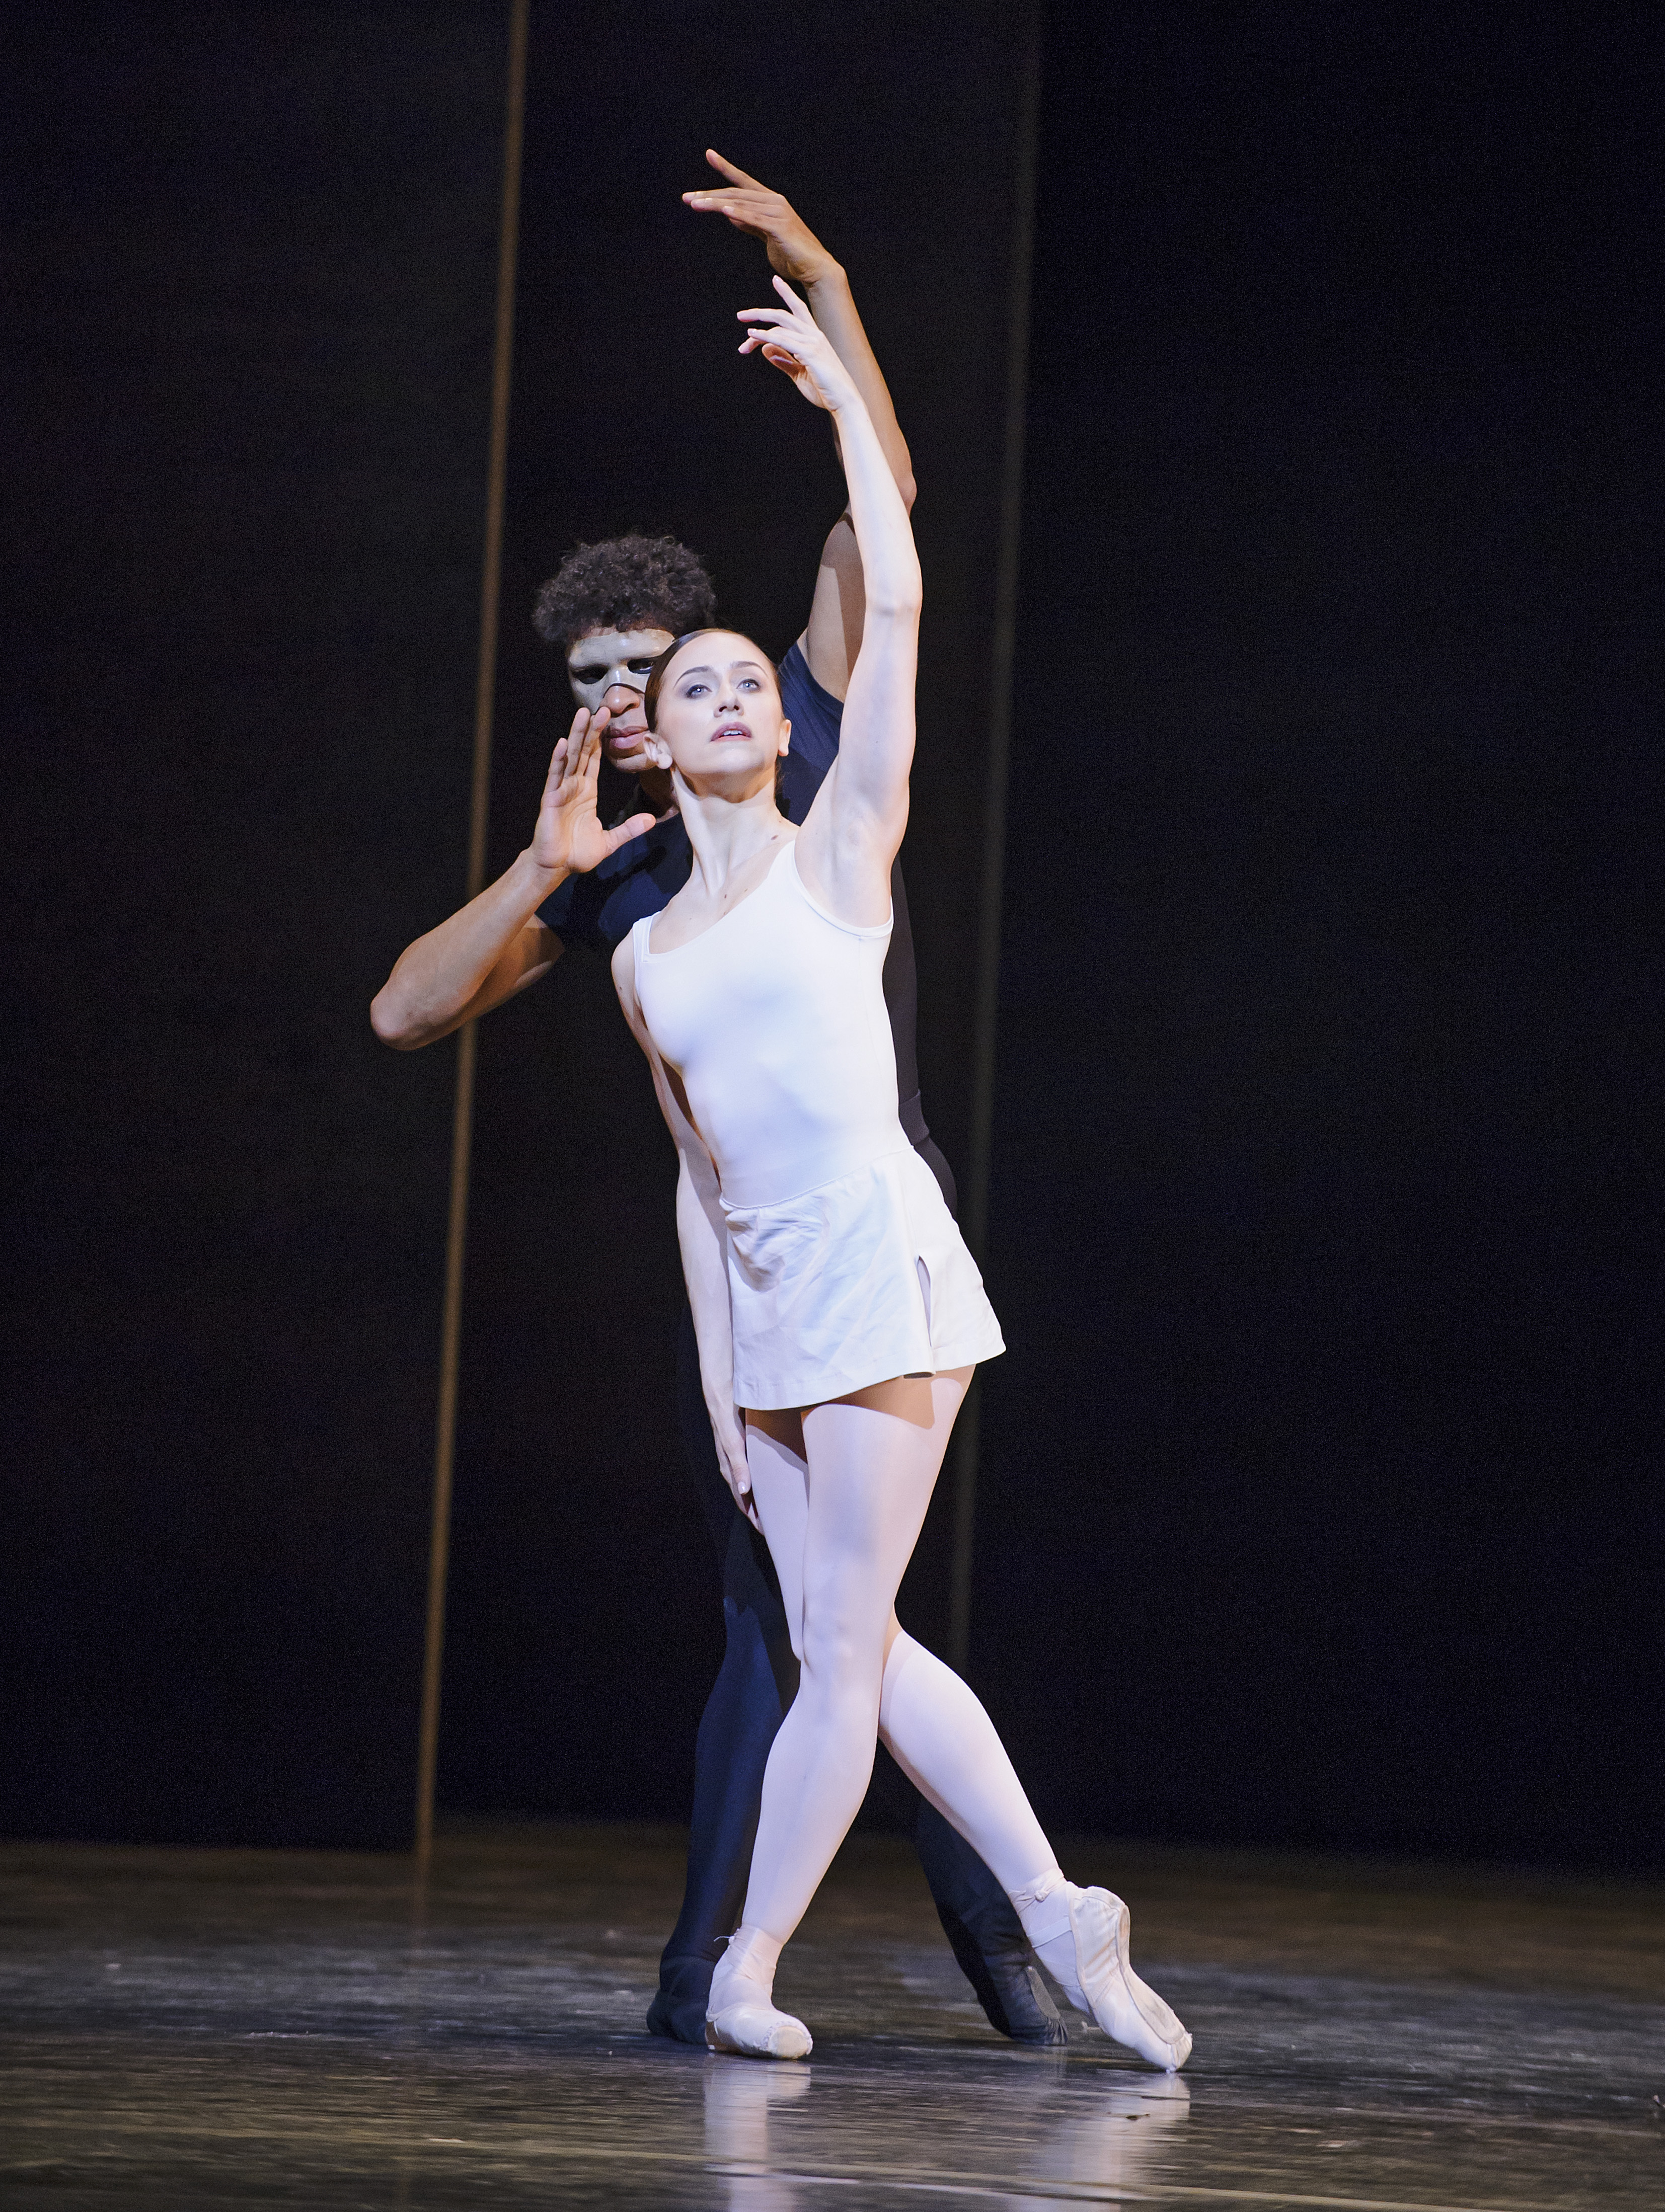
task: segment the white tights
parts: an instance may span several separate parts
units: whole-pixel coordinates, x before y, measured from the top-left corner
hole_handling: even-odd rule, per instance
[[[802,1674],[797,1695],[777,1735],[768,1762],[742,1923],[773,1952],[793,1933],[859,1808],[871,1775],[876,1739],[882,1740],[908,1778],[978,1851],[1009,1894],[1046,1886],[1057,1862],[989,1717],[975,1696],[953,1672],[899,1627],[893,1599],[916,1543],[970,1370],[896,1379],[802,1413],[753,1413],[748,1418],[747,1455],[758,1510],[778,1577]]]

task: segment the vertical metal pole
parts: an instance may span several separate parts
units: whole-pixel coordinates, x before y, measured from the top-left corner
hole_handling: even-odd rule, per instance
[[[496,675],[529,10],[529,0],[511,0],[491,426],[467,884],[470,900],[484,885]],[[460,1031],[445,1268],[415,1822],[415,1872],[418,1887],[427,1881],[431,1859],[451,1500],[455,1444],[462,1297],[477,1042],[476,1024],[471,1021]]]
[[[1016,135],[1010,260],[1001,514],[991,649],[987,785],[978,951],[969,1156],[961,1220],[968,1245],[980,1266],[986,1251],[1007,799],[1022,501],[1043,25],[1042,0],[1029,0],[1022,21],[1021,88]],[[954,1515],[949,1637],[951,1662],[961,1670],[967,1663],[980,1422],[980,1389],[975,1378],[954,1431]]]

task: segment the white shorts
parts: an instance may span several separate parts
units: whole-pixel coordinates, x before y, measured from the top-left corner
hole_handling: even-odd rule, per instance
[[[909,1146],[798,1196],[765,1206],[726,1206],[736,1406],[759,1411],[813,1406],[899,1375],[935,1372],[976,1364],[1003,1352],[1003,1340],[978,1272],[929,1166]]]

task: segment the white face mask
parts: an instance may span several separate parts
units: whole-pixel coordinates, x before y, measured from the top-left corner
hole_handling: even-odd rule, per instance
[[[595,632],[573,641],[566,655],[569,678],[575,700],[593,714],[605,706],[611,714],[604,741],[610,761],[627,773],[637,773],[649,764],[644,747],[646,723],[642,704],[643,693],[654,659],[674,641],[670,633],[656,628],[634,630]]]

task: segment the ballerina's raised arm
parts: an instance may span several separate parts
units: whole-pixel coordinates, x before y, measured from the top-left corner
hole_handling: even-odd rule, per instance
[[[833,416],[865,581],[865,624],[845,706],[840,750],[799,832],[796,862],[807,888],[841,920],[862,925],[883,922],[890,907],[889,871],[906,829],[914,739],[918,635],[922,597],[921,574],[908,513],[875,428],[851,374],[790,286],[774,279],[783,306],[742,310],[737,319],[753,326],[740,351],[755,351],[790,377],[805,398]]]

